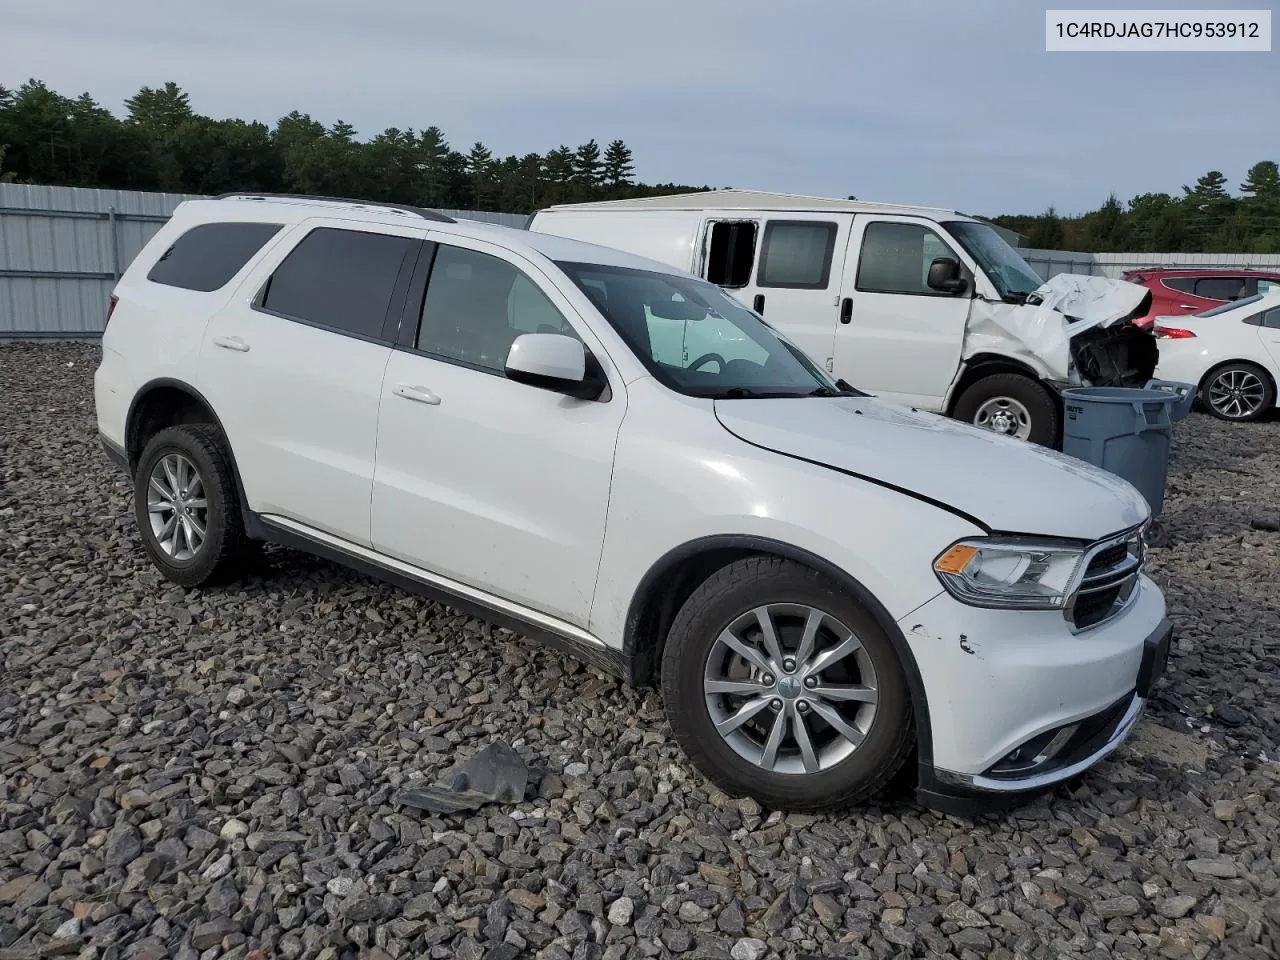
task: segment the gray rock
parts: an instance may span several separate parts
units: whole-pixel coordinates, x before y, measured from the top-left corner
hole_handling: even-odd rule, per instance
[[[1099,901],[1093,905],[1093,909],[1097,916],[1104,919],[1138,915],[1141,911],[1141,904],[1135,896],[1122,896]]]
[[[141,835],[137,828],[126,821],[120,821],[108,834],[104,848],[104,862],[111,867],[125,867],[140,855],[143,849]]]
[[[1187,915],[1195,906],[1198,900],[1194,897],[1187,895],[1179,895],[1159,901],[1155,906],[1155,910],[1160,916],[1172,919],[1178,919]]]
[[[735,942],[731,950],[732,960],[762,960],[768,952],[768,946],[764,941],[754,938],[742,938]]]
[[[634,910],[634,903],[631,898],[624,896],[614,901],[611,905],[608,914],[608,919],[610,923],[620,926],[628,926],[631,922]]]

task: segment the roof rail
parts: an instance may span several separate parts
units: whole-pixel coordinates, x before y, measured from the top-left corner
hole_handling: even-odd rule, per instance
[[[237,191],[220,194],[212,199],[217,200],[233,199],[282,200],[310,200],[326,202],[352,204],[370,207],[376,207],[417,216],[427,220],[448,223],[456,223],[456,219],[432,210],[411,205],[388,203],[351,198],[289,193]]]

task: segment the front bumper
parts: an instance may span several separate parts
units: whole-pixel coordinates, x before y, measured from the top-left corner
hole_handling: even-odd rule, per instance
[[[1140,721],[1153,686],[1165,669],[1173,631],[1159,589],[1144,576],[1137,596],[1123,614],[1087,633],[1072,635],[1063,628],[1060,614],[1021,614],[1010,611],[976,611],[939,596],[902,623],[919,664],[929,711],[929,737],[921,746],[917,797],[922,804],[940,812],[969,816],[1013,807],[1083,772],[1120,747]],[[927,614],[961,616],[959,642],[945,643]],[[1017,622],[1040,627],[1017,633]],[[988,628],[984,633],[972,629],[980,623]]]

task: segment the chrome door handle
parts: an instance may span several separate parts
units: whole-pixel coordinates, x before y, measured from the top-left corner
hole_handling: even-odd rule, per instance
[[[397,384],[394,390],[395,395],[411,400],[432,405],[438,405],[442,402],[440,397],[427,387],[404,384]]]
[[[1181,304],[1180,309],[1193,310],[1197,309],[1196,305],[1185,304]]]
[[[214,345],[239,352],[249,352],[250,346],[238,337],[218,336],[213,339]]]

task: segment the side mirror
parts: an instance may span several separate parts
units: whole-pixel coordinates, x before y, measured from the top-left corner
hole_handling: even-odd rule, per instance
[[[599,397],[605,386],[605,379],[594,357],[589,358],[584,344],[576,338],[562,334],[533,333],[519,335],[511,345],[505,365],[505,372],[508,379],[586,400],[593,400]]]
[[[951,258],[941,257],[933,260],[930,265],[926,281],[928,286],[932,289],[951,294],[957,294],[962,292],[967,288],[967,283],[961,275],[961,267],[958,260]]]

